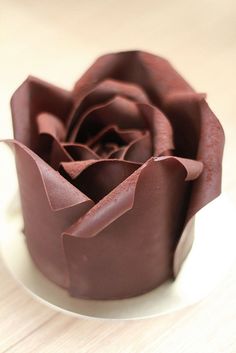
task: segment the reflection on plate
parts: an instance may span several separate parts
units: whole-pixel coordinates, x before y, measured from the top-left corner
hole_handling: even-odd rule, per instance
[[[208,294],[220,281],[232,265],[235,257],[236,239],[232,231],[235,213],[233,208],[225,196],[221,196],[201,210],[195,217],[195,241],[192,249],[184,264],[178,277],[174,282],[168,282],[156,289],[146,294],[133,298],[109,301],[100,301],[71,298],[66,291],[47,280],[36,268],[30,257],[25,244],[24,237],[21,232],[22,224],[20,212],[13,212],[2,220],[4,225],[0,240],[3,260],[15,279],[34,296],[55,309],[77,316],[110,319],[139,319],[166,314],[196,303]],[[191,224],[186,231],[193,231]]]

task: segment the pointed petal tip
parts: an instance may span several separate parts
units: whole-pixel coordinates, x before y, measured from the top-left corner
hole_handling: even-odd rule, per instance
[[[163,156],[159,157],[153,157],[153,160],[156,162],[167,161],[174,161],[176,162],[184,168],[186,173],[185,181],[189,181],[197,179],[201,174],[203,170],[204,165],[203,164],[201,161],[199,161],[183,158],[172,156]]]

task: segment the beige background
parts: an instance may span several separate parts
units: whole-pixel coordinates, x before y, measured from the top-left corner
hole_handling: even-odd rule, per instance
[[[232,200],[236,205],[236,170],[235,166],[236,128],[236,5],[234,0],[219,1],[213,0],[188,1],[120,0],[76,0],[61,1],[57,0],[0,0],[0,138],[11,137],[9,101],[11,95],[18,85],[30,74],[70,89],[75,81],[97,56],[106,52],[129,49],[143,49],[167,57],[191,84],[200,92],[207,92],[210,105],[220,119],[225,129],[227,142],[225,152],[223,190],[229,194]],[[209,297],[199,304],[181,312],[158,319],[132,322],[110,322],[87,320],[77,320],[55,312],[34,300],[15,284],[0,260],[0,352],[31,352],[44,353],[49,352],[144,353],[149,352],[236,353],[236,269],[232,268],[231,272]],[[1,146],[0,155],[0,212],[4,209],[14,193],[13,165],[12,159],[8,150]],[[8,186],[1,184],[6,175],[10,177]]]

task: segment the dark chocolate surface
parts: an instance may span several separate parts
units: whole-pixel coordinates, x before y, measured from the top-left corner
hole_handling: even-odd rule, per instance
[[[176,276],[193,242],[192,236],[182,237],[181,235],[186,224],[202,207],[219,195],[221,184],[221,167],[224,139],[223,128],[205,101],[205,95],[196,93],[165,59],[140,51],[104,55],[97,60],[80,79],[70,93],[33,77],[29,77],[14,94],[11,102],[15,140],[6,141],[13,147],[15,153],[27,244],[31,255],[38,267],[48,278],[69,291],[72,296],[101,299],[123,298],[141,294]]]

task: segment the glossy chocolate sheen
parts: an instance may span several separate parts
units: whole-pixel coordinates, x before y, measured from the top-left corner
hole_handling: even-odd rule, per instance
[[[177,275],[193,241],[192,235],[182,235],[186,225],[200,209],[219,195],[221,184],[221,167],[224,139],[222,127],[206,103],[204,94],[196,93],[165,59],[138,50],[105,55],[99,58],[78,81],[71,93],[30,76],[14,93],[11,103],[15,139],[6,141],[14,149],[18,176],[24,222],[24,231],[29,251],[38,268],[52,281],[67,289],[72,296],[95,299],[109,299],[130,297],[145,293]]]

